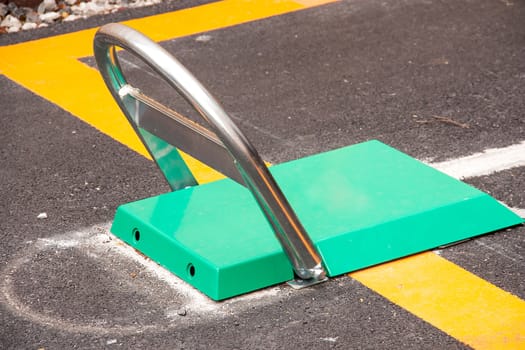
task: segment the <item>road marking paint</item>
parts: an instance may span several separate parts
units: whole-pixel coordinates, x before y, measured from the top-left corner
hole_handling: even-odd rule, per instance
[[[418,255],[351,274],[352,277],[423,319],[469,345],[480,349],[525,347],[525,302],[432,253],[424,253]],[[98,73],[93,69],[79,62],[79,58],[92,55],[91,43],[96,29],[83,31],[0,48],[0,73],[35,93],[54,103],[108,135],[143,155],[147,154],[107,91]],[[234,0],[227,0],[166,14],[124,22],[158,41],[176,38],[264,18],[330,2],[321,0],[275,1],[269,6],[267,1],[257,0],[250,2]],[[465,173],[465,166],[451,161],[433,164],[443,171],[458,177],[478,176],[524,164],[521,159],[518,163],[501,161],[500,157],[487,151],[484,156],[475,156],[465,161],[472,162],[472,171]],[[200,176],[210,174],[211,170],[195,161],[190,167]],[[524,155],[523,145],[506,151]],[[474,167],[484,162],[492,163],[491,167],[480,170]],[[16,305],[15,309],[24,311],[24,305]]]
[[[218,303],[206,297],[191,286],[154,262],[140,254],[116,237],[109,233],[111,222],[92,226],[92,227],[27,242],[27,246],[0,270],[0,302],[12,313],[29,321],[50,328],[75,333],[106,335],[111,334],[135,334],[145,332],[155,333],[168,331],[183,325],[198,324],[224,318],[232,314],[240,314],[256,307],[280,300],[285,302],[290,296],[286,288],[274,287],[241,296]],[[150,322],[134,319],[139,316],[132,312],[127,319],[122,317],[94,319],[87,317],[83,319],[68,319],[60,315],[60,310],[54,310],[52,305],[46,305],[44,311],[39,307],[39,300],[26,300],[19,295],[16,287],[21,278],[25,280],[29,277],[19,271],[26,265],[34,263],[34,259],[45,254],[56,256],[56,251],[73,249],[91,259],[93,263],[102,266],[104,270],[109,266],[108,272],[116,283],[129,283],[129,274],[134,270],[132,262],[140,264],[148,275],[162,282],[160,286],[152,286],[152,288],[171,288],[175,293],[160,294],[150,291],[153,295],[147,298],[156,305],[156,298],[162,299],[165,318],[159,318]],[[136,294],[144,293],[144,283],[150,284],[152,280],[141,283],[137,280],[127,286],[137,289]],[[183,319],[176,314],[182,308],[189,313]],[[112,293],[109,293],[109,299],[105,298],[101,303],[113,304]],[[121,259],[115,260],[115,252]],[[68,307],[67,303],[59,307]],[[55,266],[59,267],[59,260]]]
[[[505,147],[499,148],[493,148],[487,149],[481,152],[466,156],[435,163],[426,163],[429,165],[457,179],[464,179],[473,177],[489,175],[497,172],[514,168],[525,166],[525,141]],[[525,209],[509,207],[505,203],[501,203],[521,217],[525,219]]]
[[[473,241],[477,244],[489,250],[491,250],[497,254],[510,260],[517,264],[523,263],[525,257],[518,253],[516,253],[499,244],[495,242],[490,242],[485,243],[483,239],[480,238]]]
[[[151,158],[112,98],[98,72],[94,69],[80,62],[79,58],[93,55],[92,45],[96,29],[89,29],[81,31],[8,46],[0,47],[0,73],[38,95],[55,104],[109,136],[149,159]],[[168,40],[266,18],[332,2],[337,0],[309,0],[301,3],[290,0],[225,0],[178,11],[127,21],[123,23],[137,29],[156,41]],[[194,172],[198,182],[202,183],[223,178],[221,174],[184,153],[183,157]]]
[[[453,177],[461,179],[472,177],[488,175],[500,171],[516,167],[525,166],[525,141],[507,147],[488,149],[482,152],[459,158],[437,163],[429,164],[433,167]]]
[[[398,305],[460,341],[476,349],[525,349],[525,301],[480,278],[432,252],[426,252],[349,274],[353,278]],[[454,177],[463,179],[476,176],[488,175],[495,172],[525,165],[525,141],[512,146],[496,149],[488,149],[483,152],[430,165]],[[497,251],[514,262],[522,261],[514,253]],[[512,208],[515,212],[524,217],[525,209]],[[478,239],[477,243],[489,249],[496,250]]]
[[[525,218],[525,209],[517,208],[513,207],[509,207],[510,209],[518,215],[523,218]]]
[[[96,28],[18,44],[0,47],[0,73],[38,95],[59,106],[102,132],[146,157],[150,158],[148,153],[121,112],[105,86],[102,79],[96,70],[82,63],[77,59],[93,55],[92,46]],[[225,0],[178,11],[127,21],[123,23],[137,29],[156,41],[172,39],[262,19],[332,2],[336,0],[306,0],[301,3],[290,0]],[[196,172],[205,178],[196,177],[199,182],[209,181],[222,177],[219,173],[186,155],[191,170],[195,166]]]
[[[53,313],[47,305],[44,312],[34,307],[38,305],[38,301],[24,301],[17,293],[15,286],[18,275],[18,271],[25,265],[31,263],[36,256],[46,252],[81,247],[85,242],[97,228],[93,227],[88,229],[48,238],[38,240],[35,242],[28,242],[28,246],[23,249],[20,254],[7,263],[0,275],[0,302],[15,315],[23,318],[31,322],[51,328],[74,333],[79,333],[100,334],[104,335],[117,332],[125,334],[133,334],[142,331],[148,331],[158,328],[156,324],[118,324],[108,325],[106,320],[94,320],[82,322],[77,320],[68,320]]]
[[[350,276],[405,309],[462,342],[476,349],[523,349],[525,345],[525,302],[517,297],[491,284],[434,253],[427,252],[353,273]]]

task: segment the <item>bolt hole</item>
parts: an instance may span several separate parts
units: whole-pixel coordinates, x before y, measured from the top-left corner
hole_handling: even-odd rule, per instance
[[[134,229],[133,232],[132,232],[135,243],[137,243],[140,239],[140,231],[138,229]]]
[[[195,269],[194,265],[190,263],[189,265],[188,263],[187,269],[187,273],[188,273],[190,277],[194,277],[195,275]]]

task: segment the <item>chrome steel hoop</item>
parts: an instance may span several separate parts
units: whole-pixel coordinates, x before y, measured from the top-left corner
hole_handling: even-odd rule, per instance
[[[278,185],[255,149],[215,99],[184,66],[159,45],[137,31],[120,24],[109,24],[100,28],[94,39],[94,48],[96,61],[102,76],[111,93],[167,178],[168,174],[145,139],[151,134],[166,141],[217,169],[245,186],[251,191],[287,255],[298,277],[303,280],[310,280],[314,283],[326,278],[320,255]],[[115,47],[120,47],[136,56],[150,67],[193,106],[193,107],[211,127],[211,131],[188,121],[183,117],[159,104],[128,84],[119,65]],[[165,129],[178,133],[180,137],[166,134]],[[201,154],[202,144],[206,144],[207,154]],[[186,180],[191,186],[192,178]],[[139,128],[148,131],[140,133]],[[229,159],[225,160],[224,153]]]

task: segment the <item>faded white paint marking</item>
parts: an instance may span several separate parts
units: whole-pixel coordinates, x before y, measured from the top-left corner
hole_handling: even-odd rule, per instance
[[[494,242],[490,242],[486,243],[482,239],[478,239],[474,241],[476,242],[475,243],[481,246],[493,251],[499,255],[508,259],[518,264],[520,264],[524,261],[523,257],[519,254],[514,253],[514,252],[507,249],[503,246],[499,244]]]
[[[188,299],[188,307],[195,311],[207,312],[212,311],[218,311],[217,304],[169,271],[164,268],[153,261],[139,254],[130,246],[124,243],[125,244],[115,244],[113,247],[114,251],[142,265],[149,272]],[[119,238],[109,233],[109,227],[107,233],[107,234],[117,241],[121,241]]]
[[[501,148],[488,149],[482,152],[468,156],[437,163],[430,163],[429,165],[455,178],[462,179],[480,176],[489,175],[493,173],[521,166],[525,166],[525,141],[507,147]]]
[[[26,242],[28,246],[20,254],[10,261],[0,273],[0,300],[13,314],[44,326],[70,332],[94,334],[132,334],[140,332],[162,332],[181,324],[197,323],[225,317],[235,313],[241,313],[253,307],[266,304],[289,297],[288,293],[282,291],[280,287],[270,288],[220,302],[213,301],[173,274],[151,260],[139,254],[131,247],[124,243],[109,232],[112,223],[104,223],[85,229]],[[175,304],[166,308],[165,313],[166,319],[151,323],[130,324],[123,320],[117,320],[124,323],[107,324],[106,320],[93,320],[77,321],[65,319],[52,313],[39,311],[35,307],[20,298],[14,286],[19,278],[25,277],[17,272],[26,264],[31,264],[39,253],[59,249],[74,249],[99,264],[113,264],[116,255],[126,266],[130,260],[139,264],[144,268],[144,272],[157,279],[181,297]],[[181,312],[186,316],[182,319]]]
[[[338,337],[324,337],[322,338],[319,339],[323,341],[335,343],[337,341]]]
[[[126,244],[114,245],[116,251],[130,259],[140,264],[152,274],[182,295],[187,299],[185,308],[197,313],[207,314],[211,311],[225,315],[232,310],[228,310],[233,306],[242,304],[249,301],[250,306],[251,304],[261,302],[265,303],[282,292],[280,288],[269,288],[246,294],[229,299],[220,303],[215,302],[181,279],[152,260],[146,258],[138,253],[130,246]],[[108,234],[116,241],[121,242],[119,238],[111,234],[108,229]],[[168,310],[167,315],[173,316],[173,310]]]
[[[200,35],[195,38],[195,41],[200,42],[207,42],[211,40],[213,38],[209,35],[205,34],[201,35]]]
[[[66,320],[60,317],[47,313],[42,312],[34,309],[32,305],[21,300],[17,294],[14,287],[17,271],[24,265],[32,262],[35,256],[40,252],[53,249],[82,248],[80,251],[85,250],[82,244],[88,241],[93,235],[99,233],[101,228],[97,225],[87,229],[59,235],[44,239],[40,239],[33,243],[30,243],[28,247],[21,252],[21,254],[10,261],[0,275],[0,301],[14,314],[35,323],[51,328],[74,333],[107,334],[118,332],[122,334],[131,334],[151,330],[155,330],[159,328],[157,324],[135,325],[115,325],[109,326],[102,323],[92,322],[86,322],[82,323],[70,320]]]

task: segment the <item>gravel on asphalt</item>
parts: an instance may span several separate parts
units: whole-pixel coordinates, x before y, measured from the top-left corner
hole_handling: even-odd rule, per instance
[[[148,6],[160,3],[163,0],[93,0],[89,1],[79,0],[43,0],[34,8],[23,6],[19,6],[14,2],[4,3],[0,3],[0,34],[12,33],[39,28],[47,27],[56,23],[65,22],[70,22],[79,19],[84,19],[94,15],[114,13],[129,8],[134,8]]]

